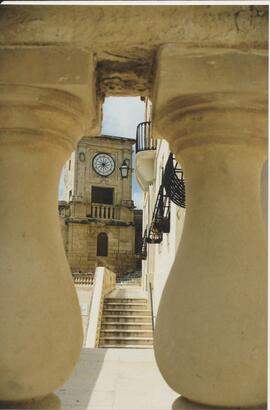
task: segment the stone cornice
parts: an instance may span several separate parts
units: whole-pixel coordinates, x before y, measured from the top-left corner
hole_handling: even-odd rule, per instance
[[[118,226],[125,227],[134,226],[134,222],[127,222],[120,220],[107,220],[100,218],[88,218],[70,217],[66,217],[65,219],[65,223],[67,224],[71,223],[72,224],[84,224],[88,225],[90,224],[94,224],[98,226]]]

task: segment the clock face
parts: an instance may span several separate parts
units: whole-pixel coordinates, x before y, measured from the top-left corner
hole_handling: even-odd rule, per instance
[[[113,159],[109,154],[103,153],[99,153],[94,156],[92,164],[94,169],[96,173],[102,176],[108,176],[112,174],[115,168],[115,163]]]

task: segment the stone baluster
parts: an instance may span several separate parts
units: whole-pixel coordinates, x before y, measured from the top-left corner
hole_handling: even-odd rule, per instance
[[[154,114],[154,135],[166,138],[179,163],[183,166],[186,183],[186,216],[181,242],[161,299],[157,317],[154,341],[155,356],[162,375],[172,388],[187,399],[207,405],[235,407],[258,406],[266,402],[267,340],[267,247],[260,201],[260,183],[262,167],[267,155],[267,53],[259,50],[194,49],[181,49],[173,45],[166,45],[159,51],[153,100]]]
[[[0,323],[1,345],[0,400],[17,401],[44,396],[61,386],[70,375],[80,354],[83,337],[79,305],[65,253],[59,227],[57,207],[58,185],[61,168],[81,137],[94,128],[96,117],[90,89],[94,83],[94,68],[90,53],[80,50],[45,46],[41,48],[32,47],[0,49],[0,177],[1,204],[0,211],[1,230],[0,249],[1,257],[0,287],[1,291],[0,302],[1,319]]]

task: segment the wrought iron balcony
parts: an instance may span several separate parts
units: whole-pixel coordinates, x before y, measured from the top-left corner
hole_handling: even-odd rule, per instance
[[[145,228],[144,235],[142,239],[142,244],[140,252],[140,258],[145,260],[147,257],[147,228]]]
[[[163,238],[163,234],[159,232],[158,233],[153,231],[154,230],[149,230],[148,237],[147,235],[146,241],[147,243],[152,244],[158,244],[162,242]]]
[[[177,205],[183,208],[187,207],[186,206],[185,199],[185,184],[183,174],[183,170],[177,166],[178,164],[175,159],[173,154],[171,153],[169,156],[165,169],[164,176],[164,186],[167,196]]]
[[[138,123],[136,134],[136,153],[143,151],[150,150],[155,150],[157,145],[157,140],[152,138],[152,130],[151,123],[152,122],[148,121],[147,122],[143,122],[139,124]]]
[[[157,140],[153,139],[152,136],[151,122],[148,121],[140,123],[137,127],[136,138],[136,146],[135,167],[135,171],[137,180],[139,184],[144,191],[147,191],[149,186],[153,181],[155,176],[154,173],[154,164],[157,144]]]
[[[147,240],[148,243],[160,243],[163,238],[163,233],[170,233],[170,199],[166,193],[164,187],[164,174],[163,176],[161,185],[157,197],[153,214],[152,219],[149,230]]]

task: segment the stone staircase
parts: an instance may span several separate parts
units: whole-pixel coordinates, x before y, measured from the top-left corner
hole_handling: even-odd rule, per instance
[[[108,297],[104,299],[104,304],[99,343],[99,347],[104,348],[153,348],[153,337],[151,313],[147,305],[147,299],[143,298],[127,297]]]

